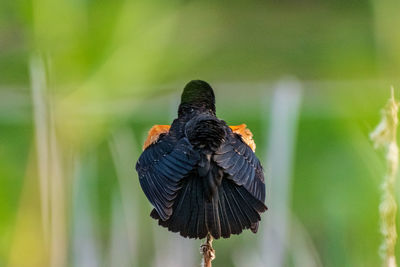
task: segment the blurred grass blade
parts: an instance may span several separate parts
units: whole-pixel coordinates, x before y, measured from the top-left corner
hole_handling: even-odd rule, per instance
[[[49,135],[50,133],[50,175],[51,179],[50,185],[51,195],[50,193],[51,226],[51,267],[64,267],[67,263],[67,239],[66,230],[67,224],[65,195],[66,191],[66,184],[64,180],[66,173],[63,169],[62,156],[56,135],[55,120],[50,111]]]
[[[110,243],[111,241],[109,252],[110,250],[109,261],[109,266],[139,266],[137,260],[136,255],[136,248],[132,248],[131,240],[127,238],[128,226],[127,228],[125,217],[126,217],[122,208],[119,190],[114,190],[112,201],[112,217]]]
[[[48,114],[45,93],[46,95],[46,82],[44,66],[40,57],[32,56],[30,62],[31,85],[33,105],[33,111],[35,130],[35,136],[38,167],[40,186],[41,211],[42,217],[42,225],[45,243],[48,244],[49,240],[49,166],[49,160],[48,127]]]
[[[88,267],[94,267],[101,266],[102,259],[100,257],[98,245],[99,241],[95,233],[95,229],[97,229],[99,225],[95,223],[94,214],[95,210],[95,206],[90,202],[91,196],[95,195],[90,182],[95,176],[95,171],[96,165],[93,157],[91,157],[82,164],[81,160],[78,158],[75,163],[75,167],[74,182],[72,186],[73,199],[72,200],[72,224],[71,228],[72,234],[72,238],[71,242],[72,248],[72,266],[79,267],[83,266]]]
[[[263,262],[268,266],[280,267],[285,265],[287,242],[287,234],[289,217],[291,188],[291,173],[293,162],[297,132],[297,128],[302,92],[301,86],[297,80],[282,80],[275,86],[272,102],[270,129],[268,144],[267,161],[265,169],[268,193],[266,202],[269,210],[264,218],[266,220],[261,224],[264,226],[263,250]]]
[[[45,69],[42,59],[38,57],[32,57],[30,64],[35,128],[37,152],[40,187],[40,192],[42,221],[42,225],[45,244],[49,244],[50,256],[50,266],[63,267],[66,263],[66,229],[64,185],[61,154],[59,150],[56,134],[54,118],[52,118],[51,106],[48,102],[49,99],[47,95]]]
[[[118,213],[118,210],[113,210],[113,219],[115,224],[112,226],[117,226],[117,218],[115,218],[118,214],[122,214],[124,218],[126,233],[124,236],[126,236],[128,240],[128,246],[130,253],[130,262],[133,263],[137,257],[136,253],[137,249],[138,231],[137,223],[138,217],[137,196],[139,185],[138,179],[135,178],[135,172],[133,167],[138,154],[137,150],[138,146],[134,143],[135,139],[133,133],[128,130],[121,130],[113,135],[109,145],[114,163],[118,179],[119,189],[121,195],[122,209],[123,213]],[[117,231],[113,229],[112,233],[119,235],[121,230]],[[116,204],[113,202],[113,208],[117,208],[114,204]],[[112,237],[113,240],[116,237]]]

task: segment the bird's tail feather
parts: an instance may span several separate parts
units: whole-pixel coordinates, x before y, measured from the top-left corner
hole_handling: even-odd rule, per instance
[[[208,232],[216,239],[222,237],[227,238],[232,234],[240,234],[245,229],[251,229],[253,232],[257,231],[261,213],[267,209],[265,205],[254,197],[242,186],[238,186],[228,179],[222,179],[222,183],[218,188],[217,194],[209,202],[205,197],[205,191],[204,184],[198,176],[185,178],[186,181],[176,199],[173,208],[173,214],[168,220],[163,221],[154,209],[150,216],[159,221],[160,225],[166,227],[173,232],[179,232],[182,236],[192,238],[205,238]]]

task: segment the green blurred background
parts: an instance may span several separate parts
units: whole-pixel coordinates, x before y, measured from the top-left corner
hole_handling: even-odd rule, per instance
[[[380,119],[379,112],[388,99],[390,85],[399,88],[400,56],[400,2],[396,0],[207,1],[53,0],[0,0],[0,266],[199,266],[199,240],[185,240],[160,228],[149,216],[151,208],[139,186],[134,166],[149,128],[155,124],[169,124],[175,116],[182,87],[193,78],[207,80],[216,90],[218,115],[232,125],[246,123],[255,136],[257,154],[264,164],[268,188],[267,206],[271,209],[263,215],[263,224],[258,235],[247,233],[214,243],[217,253],[216,266],[378,266],[381,261],[378,253],[380,244],[379,219],[380,186],[385,170],[383,153],[374,150],[368,136]],[[275,156],[273,131],[290,110],[288,142],[283,137],[279,141],[287,145],[285,180],[273,179],[274,166],[268,166]],[[274,215],[284,220],[277,230],[285,235],[274,234]],[[269,202],[273,197],[284,206],[276,210]],[[274,184],[286,190],[284,194],[274,192]],[[278,95],[283,90],[294,105]],[[272,249],[281,249],[282,253],[270,253]]]

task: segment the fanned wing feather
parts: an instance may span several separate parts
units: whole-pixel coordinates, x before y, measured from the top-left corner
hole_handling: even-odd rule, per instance
[[[264,176],[261,164],[250,147],[244,143],[239,135],[235,134],[232,134],[227,136],[227,137],[213,157],[214,161],[222,168],[237,185],[241,185],[257,199],[264,203],[265,199],[265,189]]]
[[[180,180],[191,171],[199,160],[199,156],[197,152],[193,150],[192,146],[186,138],[175,140],[167,135],[161,137],[157,142],[147,147],[140,157],[137,163],[136,169],[139,175],[139,180],[142,188],[148,199],[155,208],[162,220],[167,220],[172,214],[172,206],[176,197],[177,192],[181,187]]]

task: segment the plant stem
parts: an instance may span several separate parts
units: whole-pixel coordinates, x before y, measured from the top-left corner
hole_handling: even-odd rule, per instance
[[[392,95],[384,109],[382,111],[382,119],[380,123],[370,136],[377,148],[382,147],[385,149],[386,153],[387,171],[382,184],[382,196],[381,203],[379,208],[381,220],[381,232],[384,239],[380,248],[383,261],[383,266],[388,267],[396,267],[395,248],[397,239],[396,222],[397,204],[395,198],[395,185],[398,168],[398,159],[399,155],[396,137],[397,137],[398,113],[399,103],[395,100],[393,87],[392,90]]]
[[[203,255],[202,267],[212,267],[212,260],[216,259],[215,258],[215,251],[212,246],[213,238],[209,232],[207,235],[207,237],[206,242],[202,245],[201,246],[201,252]]]

